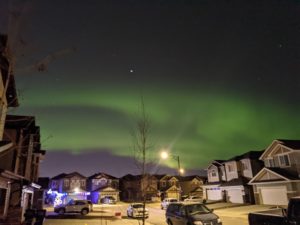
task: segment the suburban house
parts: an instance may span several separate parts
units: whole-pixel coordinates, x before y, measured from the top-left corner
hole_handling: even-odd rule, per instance
[[[6,116],[8,107],[17,107],[18,105],[14,76],[13,76],[8,56],[7,39],[7,35],[0,35],[0,87],[1,99],[0,103],[1,107],[0,116],[0,224],[19,224],[23,222],[25,210],[32,207],[40,208],[42,199],[38,190],[40,186],[36,184],[39,172],[39,164],[45,155],[45,151],[41,150],[40,137],[40,131],[39,127],[35,125],[35,121],[34,117],[22,116]]]
[[[35,125],[35,118],[30,116],[25,116],[7,115],[3,137],[4,140],[12,143],[12,147],[2,153],[1,164],[1,169],[4,169],[2,175],[10,178],[10,196],[8,212],[8,217],[14,218],[14,222],[17,219],[23,222],[25,210],[32,207],[40,209],[42,208],[43,194],[39,189],[40,187],[37,183],[39,175],[39,167],[40,161],[44,159],[45,151],[41,150],[40,137],[40,131],[39,127]],[[9,214],[9,210],[11,210],[12,214]]]
[[[143,200],[143,196],[145,196],[146,200],[151,200],[158,197],[158,179],[153,175],[147,174],[143,176],[141,175],[134,175],[128,174],[120,178],[120,183],[121,197],[120,195],[121,200],[126,201],[139,201]]]
[[[202,177],[195,175],[191,176],[183,176],[179,177],[179,182],[181,189],[181,197],[186,197],[195,196],[201,198],[203,198],[203,184],[205,183],[206,179],[206,177]]]
[[[203,199],[210,200],[223,200],[223,196],[222,191],[220,185],[224,182],[226,182],[226,176],[224,164],[223,165],[224,160],[215,160],[211,162],[206,170],[207,170],[207,181],[208,182],[203,185]]]
[[[113,197],[116,201],[119,201],[119,179],[113,176],[103,173],[97,173],[87,178],[87,189],[91,194],[88,198],[95,204],[101,203],[101,199],[105,198],[105,197],[109,196]]]
[[[225,170],[226,178],[226,182],[221,183],[220,187],[222,191],[223,199],[228,202],[237,203],[255,203],[252,187],[251,185],[248,185],[248,183],[263,167],[263,165],[259,158],[264,151],[250,151],[240,155],[232,158],[223,162]]]
[[[249,184],[253,186],[255,199],[256,204],[277,205],[287,205],[289,198],[300,195],[300,140],[283,140],[279,139],[273,141],[266,149],[260,158],[264,163],[265,167],[258,172],[250,181]]]
[[[208,183],[203,186],[204,192],[203,196],[207,200],[221,200],[234,203],[253,203],[255,202],[253,194],[252,186],[247,183],[260,171],[263,166],[259,158],[263,152],[261,151],[250,151],[240,155],[232,158],[228,160],[216,160],[211,163],[207,169],[208,179]]]
[[[86,189],[86,182],[87,178],[79,173],[77,172],[73,172],[68,174],[63,173],[51,178],[51,185],[50,183],[51,190],[49,194],[55,193],[54,198],[54,204],[57,204],[66,203],[73,199],[74,200],[86,200],[88,195],[90,195],[90,194]]]
[[[177,176],[167,175],[154,175],[158,180],[158,186],[159,194],[162,201],[165,198],[172,198],[181,199],[181,188],[179,183],[179,179]]]

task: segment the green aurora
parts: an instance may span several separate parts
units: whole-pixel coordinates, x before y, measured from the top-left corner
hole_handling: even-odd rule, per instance
[[[282,101],[269,98],[257,98],[231,92],[206,90],[202,89],[198,90],[175,87],[167,90],[162,87],[150,88],[144,87],[143,92],[146,110],[151,122],[151,133],[148,139],[152,147],[151,152],[152,160],[159,156],[159,151],[163,148],[169,147],[172,153],[180,156],[183,166],[188,169],[194,169],[205,168],[208,162],[214,159],[226,159],[250,150],[261,150],[267,147],[275,138],[298,139],[300,132],[299,108],[291,108]],[[44,148],[54,151],[68,150],[78,154],[91,149],[110,149],[113,154],[124,156],[133,156],[132,145],[133,141],[131,135],[139,115],[139,108],[141,92],[129,85],[104,86],[96,88],[91,86],[79,92],[81,86],[75,85],[53,89],[46,86],[27,91],[20,108],[21,113],[37,115],[37,121],[41,128],[43,138],[54,136],[43,144]],[[167,164],[172,167],[176,167],[176,163],[171,161]]]

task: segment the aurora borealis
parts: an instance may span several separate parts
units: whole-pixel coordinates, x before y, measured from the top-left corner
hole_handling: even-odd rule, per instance
[[[17,109],[13,109],[10,113],[34,115],[41,128],[43,146],[47,153],[41,175],[56,175],[58,168],[52,169],[59,160],[66,163],[63,168],[68,168],[72,171],[79,167],[69,160],[66,151],[84,160],[87,166],[89,160],[95,162],[95,155],[103,153],[103,157],[115,158],[119,165],[115,171],[107,165],[96,165],[93,172],[106,171],[119,176],[130,172],[134,169],[125,170],[130,158],[133,154],[131,133],[137,119],[141,94],[144,98],[146,111],[151,121],[151,158],[160,164],[176,168],[176,162],[169,160],[165,162],[156,159],[161,148],[170,147],[173,154],[179,155],[184,168],[194,170],[205,168],[212,159],[226,159],[250,150],[263,150],[275,139],[299,139],[300,131],[300,75],[300,4],[295,1],[262,1],[258,4],[234,2],[213,3],[209,1],[146,1],[142,0],[110,1],[77,1],[27,1],[30,11],[23,14],[26,18],[22,37],[27,43],[23,50],[25,54],[17,59],[16,80],[21,106]],[[22,70],[47,54],[75,46],[76,52],[53,59],[44,72]],[[4,8],[11,9],[9,2],[20,5],[20,1],[3,1],[0,5],[1,15],[5,15]],[[0,25],[1,33],[6,31],[5,19]],[[63,159],[55,160],[60,151]],[[125,169],[120,166],[123,157]]]

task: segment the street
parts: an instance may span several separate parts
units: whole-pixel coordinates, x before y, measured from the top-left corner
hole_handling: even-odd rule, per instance
[[[48,215],[44,223],[46,225],[90,225],[138,225],[142,224],[141,220],[137,219],[127,218],[126,211],[128,204],[124,203],[113,205],[94,205],[94,211],[90,213],[86,216],[76,215],[77,214],[60,216],[50,211],[52,209],[47,209],[48,213],[46,214]],[[249,212],[260,211],[265,210],[269,208],[268,206],[256,205],[249,205],[245,206],[235,205],[229,205],[225,203],[214,204],[208,205],[209,208],[214,209],[214,213],[218,215],[221,219],[224,225],[248,225],[247,217]],[[165,218],[165,210],[160,210],[160,203],[151,203],[146,205],[149,210],[149,217],[146,221],[148,225],[166,225]],[[117,212],[121,212],[122,218],[115,216]]]

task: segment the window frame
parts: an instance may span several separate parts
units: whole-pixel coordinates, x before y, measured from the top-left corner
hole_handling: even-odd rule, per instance
[[[288,153],[284,153],[276,155],[278,156],[278,158],[279,166],[282,167],[290,167],[291,165],[291,161]],[[288,162],[288,164],[285,163]],[[282,162],[283,159],[283,164]],[[287,158],[287,162],[286,160]]]

